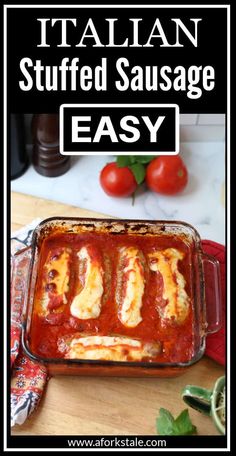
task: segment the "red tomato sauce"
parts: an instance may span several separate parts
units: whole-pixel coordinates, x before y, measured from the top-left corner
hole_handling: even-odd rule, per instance
[[[72,258],[70,262],[71,271],[67,304],[63,304],[63,312],[59,313],[53,307],[48,309],[48,314],[43,316],[38,314],[33,310],[29,339],[32,352],[44,358],[60,358],[64,355],[57,350],[57,342],[59,338],[77,335],[83,336],[92,335],[120,335],[140,339],[146,342],[162,341],[162,354],[147,360],[151,362],[172,362],[176,363],[189,361],[194,353],[194,314],[192,306],[193,298],[193,291],[191,287],[191,248],[180,238],[166,235],[162,237],[151,235],[91,233],[75,234],[61,234],[57,233],[45,239],[41,246],[35,296],[39,298],[42,290],[43,267],[50,250],[63,247],[68,247],[72,249]],[[145,290],[143,298],[141,311],[142,321],[134,328],[127,328],[119,321],[118,312],[115,296],[119,247],[134,246],[139,248],[145,256],[147,265],[145,269]],[[166,305],[163,295],[163,280],[161,274],[151,271],[148,266],[147,255],[155,250],[163,250],[171,247],[178,249],[185,254],[184,259],[178,262],[178,269],[183,275],[186,281],[185,289],[191,301],[190,311],[185,321],[180,324],[162,320],[157,307]],[[70,306],[76,290],[77,266],[76,268],[77,251],[87,244],[96,246],[99,261],[102,261],[105,272],[104,277],[104,291],[101,311],[98,318],[84,320],[73,317],[70,313]]]

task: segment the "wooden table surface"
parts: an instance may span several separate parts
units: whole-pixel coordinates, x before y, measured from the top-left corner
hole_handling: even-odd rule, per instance
[[[155,421],[160,407],[168,408],[176,417],[185,407],[180,395],[181,389],[187,384],[197,384],[210,389],[217,378],[224,374],[224,369],[212,360],[205,357],[179,377],[169,379],[149,378],[121,378],[58,376],[50,379],[38,408],[23,426],[15,426],[12,431],[13,435],[127,435],[156,435]],[[37,217],[44,218],[52,216],[76,216],[97,217],[103,215],[94,212],[70,206],[17,193],[12,193],[11,210],[11,222],[12,230],[18,229],[30,222]],[[200,435],[214,435],[218,434],[210,418],[190,409],[190,416]]]

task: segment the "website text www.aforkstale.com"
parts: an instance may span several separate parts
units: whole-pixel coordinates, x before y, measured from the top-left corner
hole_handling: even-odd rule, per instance
[[[164,448],[168,445],[165,439],[144,439],[136,437],[132,438],[117,438],[119,437],[112,438],[108,438],[102,437],[100,438],[92,438],[73,439],[67,440],[68,447],[73,448],[133,448]]]

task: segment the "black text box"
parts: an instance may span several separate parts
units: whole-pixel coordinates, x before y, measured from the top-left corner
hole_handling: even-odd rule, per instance
[[[140,153],[145,154],[166,154],[173,155],[179,153],[179,109],[177,105],[140,104],[111,104],[69,105],[65,104],[60,107],[60,152],[65,155],[102,154],[114,154],[116,155]]]

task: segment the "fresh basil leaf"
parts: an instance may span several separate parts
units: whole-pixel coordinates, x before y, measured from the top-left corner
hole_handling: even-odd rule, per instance
[[[173,430],[174,418],[172,414],[167,410],[163,408],[160,408],[159,415],[156,422],[158,435],[159,434],[162,435],[173,435]]]
[[[145,175],[145,166],[140,163],[136,163],[130,166],[129,167],[134,175],[136,181],[138,185],[142,183],[144,181]]]
[[[175,420],[171,413],[167,409],[161,408],[156,422],[158,434],[163,435],[191,435],[197,433],[197,429],[192,423],[190,419],[188,410],[186,409],[181,412],[179,416]]]
[[[136,160],[136,162],[144,164],[146,164],[153,160],[156,157],[153,155],[147,155],[143,156],[139,155],[141,156],[135,156]]]
[[[116,163],[118,167],[124,167],[128,166],[132,164],[131,159],[130,161],[131,156],[125,155],[127,156],[117,156]]]
[[[131,155],[130,157],[129,155],[130,163],[131,164],[135,164],[137,161],[137,156]]]
[[[175,435],[188,435],[195,434],[196,432],[196,428],[192,423],[190,419],[188,410],[186,409],[182,411],[179,416],[175,419],[173,428],[174,434]]]
[[[127,155],[125,156],[117,156],[116,162],[118,167],[121,167],[130,166],[138,163],[143,164],[147,164],[155,158],[155,156],[151,155],[146,155],[144,156],[140,155],[136,156],[134,155]]]

